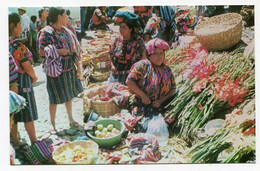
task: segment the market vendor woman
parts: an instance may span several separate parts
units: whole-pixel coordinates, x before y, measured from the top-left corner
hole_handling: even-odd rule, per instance
[[[138,116],[141,115],[148,114],[150,109],[155,109],[159,111],[159,109],[166,105],[167,101],[171,100],[174,96],[176,92],[176,86],[174,77],[171,68],[164,63],[165,55],[165,51],[170,48],[167,42],[158,38],[155,38],[146,43],[147,55],[147,59],[142,60],[136,63],[132,66],[131,71],[128,76],[126,82],[128,86],[137,96],[133,105],[132,109],[132,113]]]
[[[135,15],[135,14],[128,11],[117,11],[116,15],[115,16],[115,21],[120,24],[120,37],[116,39],[110,49],[110,56],[112,68],[112,72],[108,81],[111,82],[120,82],[124,84],[127,77],[133,64],[141,60],[146,58],[145,47],[144,41],[143,40],[140,35],[141,31],[140,29],[141,29],[138,16]]]
[[[100,5],[99,7],[97,7],[93,13],[92,18],[90,21],[90,30],[109,30],[109,28],[106,24],[105,22],[110,19],[106,16],[105,10],[106,12],[106,6],[101,7]]]

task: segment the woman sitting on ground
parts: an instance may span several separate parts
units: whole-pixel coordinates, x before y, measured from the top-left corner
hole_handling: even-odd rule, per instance
[[[106,15],[105,10],[106,12],[106,7],[104,6],[102,7],[97,7],[93,13],[92,18],[90,22],[90,30],[109,30],[109,28],[106,24],[105,22],[109,19],[108,18]]]
[[[169,50],[169,46],[168,43],[161,39],[155,38],[146,43],[147,55],[147,59],[142,60],[134,64],[129,75],[128,76],[126,81],[126,85],[133,91],[136,96],[131,108],[133,114],[138,116],[148,114],[149,114],[152,108],[159,112],[163,114],[162,108],[172,99],[176,92],[176,86],[174,77],[171,68],[164,63],[165,55],[165,51]]]

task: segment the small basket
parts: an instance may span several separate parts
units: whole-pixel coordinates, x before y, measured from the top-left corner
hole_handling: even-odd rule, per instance
[[[90,89],[89,89],[83,94],[85,94],[84,99],[84,110],[85,112],[91,110],[95,111],[97,114],[102,116],[105,117],[113,115],[119,112],[119,108],[118,107],[114,101],[109,101],[93,100],[92,98],[98,95],[102,95],[105,96],[108,85],[104,84],[105,85],[97,87]]]
[[[59,147],[54,151],[52,155],[55,162],[55,163],[60,165],[73,164],[71,163],[66,163],[58,160],[58,156],[65,150],[69,148],[73,149],[75,146],[79,146],[83,148],[86,152],[90,152],[93,154],[88,156],[89,160],[83,162],[85,163],[80,163],[81,164],[91,164],[95,163],[95,161],[98,157],[98,152],[99,148],[98,144],[93,141],[89,140],[83,140],[81,141],[76,141],[67,143]],[[75,163],[78,164],[80,164],[79,163]]]
[[[98,53],[97,56],[91,58],[91,61],[95,64],[99,62],[103,62],[109,60],[109,52],[100,52],[102,53]]]
[[[99,72],[99,74],[94,74],[94,71],[91,75],[91,77],[93,80],[98,82],[105,81],[109,78],[110,74],[110,69],[108,72],[107,69],[96,69],[94,70]]]
[[[202,45],[206,47],[208,50],[215,51],[224,50],[229,48],[233,46],[239,42],[242,36],[242,17],[240,14],[234,13],[226,13],[228,14],[223,14],[211,17],[205,21],[203,21],[196,26],[194,32],[196,36]]]

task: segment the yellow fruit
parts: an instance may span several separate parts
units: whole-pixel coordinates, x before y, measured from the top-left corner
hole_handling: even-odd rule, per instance
[[[97,129],[101,131],[103,129],[103,125],[102,124],[98,124],[97,127]]]
[[[111,124],[110,123],[107,127],[107,130],[111,131],[113,129],[113,125]]]

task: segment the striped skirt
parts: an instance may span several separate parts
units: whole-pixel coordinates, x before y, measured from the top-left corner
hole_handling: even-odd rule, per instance
[[[19,74],[18,76],[19,92],[18,94],[25,98],[26,102],[26,105],[21,111],[14,115],[14,121],[17,122],[28,122],[33,121],[38,119],[38,117],[37,108],[32,85],[32,81],[30,76],[26,74]]]
[[[63,72],[57,77],[51,77],[47,76],[47,89],[49,97],[49,100],[50,104],[62,104],[71,100],[75,97],[77,97],[82,91],[83,93],[83,88],[81,82],[76,76],[76,70],[74,66],[73,69],[69,71],[65,72]]]

